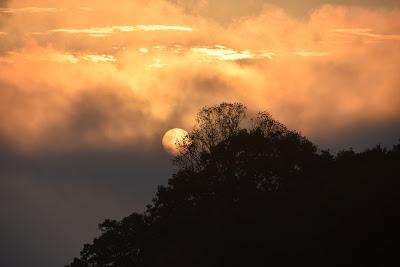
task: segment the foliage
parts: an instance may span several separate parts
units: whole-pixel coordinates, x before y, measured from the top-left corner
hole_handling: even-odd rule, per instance
[[[174,159],[178,169],[166,186],[160,186],[153,201],[142,214],[135,213],[118,222],[108,220],[99,226],[102,234],[82,250],[80,258],[75,260],[70,266],[244,266],[283,266],[300,265],[323,266],[388,266],[391,261],[396,259],[395,245],[399,239],[397,218],[400,162],[400,144],[388,150],[379,146],[359,153],[350,150],[342,151],[335,156],[326,151],[320,151],[306,138],[297,132],[289,130],[266,113],[259,113],[247,128],[242,127],[246,109],[243,105],[224,103],[218,106],[204,108],[198,115],[196,126],[181,145],[185,153]]]
[[[196,126],[190,131],[185,139],[180,143],[182,153],[176,157],[175,164],[181,168],[198,170],[202,167],[201,160],[201,156],[204,154],[209,154],[214,147],[223,141],[236,134],[241,130],[240,124],[245,117],[246,112],[246,108],[243,104],[237,103],[223,103],[217,106],[205,107],[199,112],[196,119]]]

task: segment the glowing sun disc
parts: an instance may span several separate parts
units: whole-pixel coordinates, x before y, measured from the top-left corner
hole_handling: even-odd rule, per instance
[[[183,140],[183,139],[188,133],[184,130],[179,128],[175,128],[167,131],[164,135],[162,139],[162,144],[165,151],[174,156],[180,155],[180,151],[178,146],[179,142]]]

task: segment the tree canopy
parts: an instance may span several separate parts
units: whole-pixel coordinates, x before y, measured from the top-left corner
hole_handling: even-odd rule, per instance
[[[152,266],[287,266],[292,265],[339,266],[388,266],[392,260],[396,260],[395,244],[399,240],[397,214],[399,199],[400,144],[388,150],[379,146],[359,153],[349,150],[342,151],[336,155],[320,150],[305,137],[276,121],[266,112],[259,113],[245,125],[246,107],[238,103],[223,103],[217,106],[205,107],[199,112],[196,125],[181,144],[183,152],[175,158],[176,171],[166,186],[160,186],[152,202],[143,213],[134,213],[120,221],[108,220],[99,225],[102,234],[91,243],[85,245],[80,256],[68,266]]]

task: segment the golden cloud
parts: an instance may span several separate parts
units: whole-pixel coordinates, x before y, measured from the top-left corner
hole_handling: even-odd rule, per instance
[[[400,66],[400,11],[326,5],[316,10],[306,19],[294,18],[281,9],[266,6],[259,15],[239,19],[228,25],[221,25],[205,17],[191,15],[178,5],[165,1],[122,1],[110,6],[109,1],[72,1],[65,4],[48,0],[40,8],[67,9],[61,13],[45,12],[8,16],[2,28],[0,62],[0,137],[24,150],[51,149],[71,149],[84,146],[110,146],[136,142],[151,142],[169,128],[177,127],[190,128],[194,115],[202,106],[215,104],[224,101],[241,101],[254,110],[269,110],[278,119],[312,137],[334,135],[359,123],[400,120],[399,70]],[[19,9],[33,6],[35,1],[18,2],[18,7],[11,4],[10,8]],[[79,13],[73,5],[86,7],[92,12]]]
[[[26,7],[22,8],[0,8],[0,13],[36,13],[47,12],[51,12],[64,11],[64,9],[50,8],[31,7]]]

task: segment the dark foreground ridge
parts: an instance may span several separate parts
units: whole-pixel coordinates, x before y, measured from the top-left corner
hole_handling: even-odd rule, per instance
[[[242,127],[246,112],[244,105],[224,103],[218,106],[205,108],[199,113],[196,126],[181,145],[184,153],[174,160],[177,170],[166,186],[160,186],[156,196],[144,213],[134,213],[120,221],[108,220],[99,225],[102,234],[91,243],[85,245],[79,257],[69,267],[94,266],[134,266],[147,267],[172,266],[176,267],[263,266],[399,266],[398,252],[399,234],[400,144],[388,150],[378,146],[360,153],[349,150],[343,151],[334,156],[327,151],[322,151],[304,137],[272,119],[268,113],[261,113],[251,120],[248,127]]]

